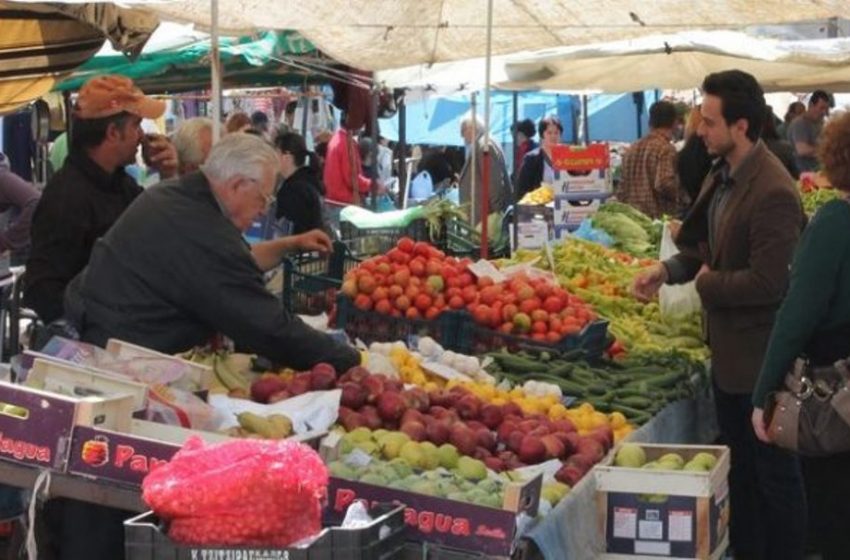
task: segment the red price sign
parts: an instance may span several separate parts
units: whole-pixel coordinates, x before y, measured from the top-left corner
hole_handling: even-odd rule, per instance
[[[602,143],[584,146],[557,145],[552,148],[552,163],[554,168],[558,170],[573,171],[589,171],[599,169],[608,169],[610,162],[610,158],[608,145]]]

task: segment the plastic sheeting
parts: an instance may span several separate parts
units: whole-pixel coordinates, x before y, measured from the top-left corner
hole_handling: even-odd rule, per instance
[[[742,33],[727,31],[712,31],[661,35],[588,46],[552,49],[506,61],[503,70],[508,79],[498,84],[501,88],[594,89],[609,92],[624,92],[655,88],[670,89],[688,89],[699,86],[706,74],[729,69],[739,69],[754,74],[766,91],[808,90],[817,87],[838,91],[850,90],[850,38],[800,41],[783,41],[755,38]]]
[[[278,4],[265,0],[218,0],[220,29],[223,34],[238,34],[257,29],[294,29],[300,31],[319,48],[333,58],[358,68],[376,70],[484,56],[486,48],[486,0],[306,0]],[[693,2],[689,0],[658,0],[651,2],[636,0],[494,0],[492,53],[496,55],[566,45],[579,45],[691,29],[732,29],[760,23],[780,23],[843,16],[846,12],[847,0],[759,0],[719,0],[711,2]],[[124,4],[143,5],[165,20],[192,22],[208,27],[211,23],[210,0],[183,0],[153,3],[149,0],[124,0]]]
[[[158,23],[156,17],[133,10],[124,10],[109,4],[49,4],[0,1],[0,22],[3,32],[0,36],[0,113],[8,112],[47,93],[56,82],[96,53],[108,37],[116,49],[132,54],[138,53]]]

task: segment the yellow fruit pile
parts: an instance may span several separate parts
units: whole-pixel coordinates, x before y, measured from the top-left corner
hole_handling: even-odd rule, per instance
[[[404,383],[417,385],[427,391],[435,390],[444,386],[445,381],[438,377],[427,374],[421,367],[420,362],[420,358],[405,348],[397,346],[390,351],[389,357],[390,361],[398,372],[400,378]]]
[[[634,426],[630,424],[621,412],[613,412],[608,414],[598,411],[589,403],[585,402],[574,408],[568,409],[562,405],[558,405],[548,412],[551,420],[569,419],[575,426],[579,434],[584,435],[599,427],[610,426],[614,434],[615,443],[620,441],[634,430]]]
[[[525,194],[520,201],[519,204],[526,205],[544,205],[554,201],[554,190],[550,185],[543,183],[540,187]]]

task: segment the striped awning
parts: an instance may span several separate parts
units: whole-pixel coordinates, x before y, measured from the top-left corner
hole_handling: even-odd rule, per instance
[[[91,57],[101,48],[105,39],[109,38],[116,49],[131,55],[137,54],[158,23],[156,17],[133,10],[120,9],[111,4],[46,4],[0,0],[0,104],[0,114],[11,111],[43,95],[52,89],[56,82],[68,76],[72,71]]]

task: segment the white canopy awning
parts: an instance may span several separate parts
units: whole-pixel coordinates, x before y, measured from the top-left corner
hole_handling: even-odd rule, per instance
[[[767,91],[806,91],[817,86],[834,91],[850,91],[850,38],[797,41],[760,39],[734,31],[693,31],[676,34],[651,36],[629,40],[506,55],[493,58],[492,84],[498,88],[512,90],[550,90],[566,92],[627,92],[651,89],[689,89],[698,87],[707,73],[736,68],[752,73]],[[474,59],[430,65],[423,64],[377,72],[376,79],[390,87],[406,87],[442,93],[481,89],[484,84],[484,59]]]
[[[272,2],[268,0],[218,0],[220,32],[236,34],[257,29],[296,29],[333,59],[367,70],[397,68],[417,64],[461,60],[484,56],[486,48],[486,0],[303,0],[296,2]],[[494,0],[492,51],[494,55],[606,41],[693,29],[733,29],[760,23],[780,23],[843,16],[847,9],[847,0],[760,0],[756,1],[722,0],[697,2],[680,0]],[[142,4],[165,20],[191,22],[207,27],[211,25],[210,0],[124,0],[121,4]]]

